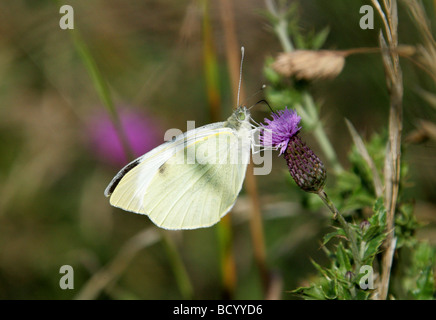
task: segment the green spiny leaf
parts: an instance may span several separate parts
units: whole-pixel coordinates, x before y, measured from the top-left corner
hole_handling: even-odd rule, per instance
[[[386,225],[386,210],[383,203],[383,199],[382,198],[378,198],[374,204],[373,209],[374,215],[370,218],[369,222],[373,225],[377,225],[383,227],[387,226]]]
[[[328,269],[324,268],[317,263],[312,259],[311,260],[312,263],[318,271],[320,273],[324,276],[325,279],[330,280],[334,277],[334,275],[332,271]]]
[[[322,288],[320,285],[313,285],[310,287],[300,287],[290,292],[296,294],[303,296],[306,300],[324,300],[326,299]]]
[[[345,231],[341,228],[338,228],[336,231],[326,234],[323,239],[323,245],[326,245],[332,238],[337,237],[346,237]]]
[[[386,233],[383,233],[375,237],[370,241],[366,244],[366,248],[363,257],[363,261],[365,262],[370,259],[372,263],[372,259],[378,252],[379,248],[383,242],[386,237]]]
[[[433,297],[434,293],[434,280],[432,266],[427,266],[426,268],[421,271],[418,278],[416,282],[417,287],[412,293],[415,298],[419,300],[431,300],[435,297]]]
[[[355,298],[357,300],[368,300],[369,296],[370,296],[371,292],[370,290],[365,290],[357,289],[356,295]]]
[[[339,268],[342,274],[343,277],[347,271],[351,271],[351,265],[348,254],[347,253],[341,242],[337,247],[336,254],[339,266]]]

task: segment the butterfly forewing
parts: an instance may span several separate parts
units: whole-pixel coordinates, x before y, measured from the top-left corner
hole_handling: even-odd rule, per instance
[[[200,153],[198,161],[194,164],[180,164],[184,157],[183,152],[179,152],[169,159],[151,181],[150,186],[144,194],[144,203],[150,203],[148,214],[151,220],[161,227],[169,229],[190,229],[209,226],[214,224],[231,209],[242,186],[247,163],[246,159],[234,160],[233,150],[237,150],[238,138],[229,128],[196,143],[196,151]],[[218,146],[210,153],[203,153],[204,149],[214,144]],[[222,161],[224,156],[226,161]]]

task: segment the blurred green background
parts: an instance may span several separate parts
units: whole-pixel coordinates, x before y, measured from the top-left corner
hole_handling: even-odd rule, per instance
[[[147,217],[112,208],[102,192],[124,163],[111,156],[111,139],[98,140],[95,130],[108,114],[73,43],[71,32],[59,28],[60,4],[71,4],[74,9],[74,25],[88,47],[109,87],[117,108],[129,110],[145,123],[134,133],[150,138],[138,141],[148,149],[163,143],[163,133],[170,128],[186,129],[186,120],[195,120],[198,127],[211,121],[205,78],[203,1],[157,0],[106,0],[61,2],[51,1],[0,1],[0,299],[70,299],[76,297],[94,275],[111,262],[130,239],[146,228],[155,228]],[[264,226],[268,267],[281,276],[281,299],[295,298],[287,292],[307,283],[315,272],[310,260],[326,261],[319,244],[323,235],[330,229],[331,221],[326,209],[309,210],[300,204],[305,195],[291,183],[283,158],[276,158],[270,175],[257,177]],[[344,167],[348,167],[347,153],[352,143],[343,118],[348,118],[365,139],[386,128],[389,102],[381,58],[375,54],[350,56],[341,74],[334,80],[314,82],[310,89],[317,101],[322,102],[321,114],[329,136]],[[101,299],[182,299],[163,242],[156,241],[136,253],[115,280],[96,296]],[[359,8],[370,1],[300,0],[301,29],[308,32],[329,26],[330,33],[324,48],[341,49],[378,46],[379,23],[376,17],[375,30],[361,30]],[[283,50],[264,17],[265,3],[260,0],[231,0],[237,39],[245,48],[243,79],[246,96],[251,97],[266,82],[263,72],[265,59]],[[205,229],[168,233],[176,244],[193,285],[195,299],[221,299],[221,276],[216,226]],[[430,140],[423,143],[409,145],[403,156],[409,165],[407,196],[416,198],[416,216],[424,225],[417,236],[436,245],[436,181],[435,142]],[[235,299],[262,299],[261,285],[254,258],[248,221],[250,205],[243,189],[232,214],[234,250],[236,259],[237,283]],[[435,120],[435,110],[418,93],[419,88],[432,92],[436,89],[432,79],[408,61],[402,61],[404,77],[404,136],[414,130],[418,119]],[[220,15],[221,1],[209,1],[207,10],[216,57],[221,101],[221,119],[227,118],[233,108],[232,87],[230,83],[223,27]],[[415,45],[421,40],[409,17],[400,6],[399,25],[400,43]],[[61,265],[71,265],[74,269],[74,290],[62,290],[59,286]],[[253,116],[259,123],[268,115],[267,110],[260,106]],[[320,149],[310,135],[305,135],[306,142],[323,158]],[[432,1],[423,2],[434,25],[434,9]],[[254,104],[260,99],[259,95],[246,99],[245,104]]]

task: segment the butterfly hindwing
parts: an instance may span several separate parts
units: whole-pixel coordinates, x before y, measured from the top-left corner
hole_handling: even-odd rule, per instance
[[[160,173],[153,178],[144,196],[144,203],[150,203],[148,214],[151,220],[159,226],[169,229],[190,229],[210,226],[219,221],[232,207],[242,186],[249,154],[249,148],[244,150],[237,147],[239,140],[232,129],[220,129],[220,131],[204,139],[195,142],[197,158],[195,163],[182,164],[186,157],[186,150],[178,152],[165,163]],[[191,144],[188,149],[194,148]],[[209,154],[205,149],[209,148]]]

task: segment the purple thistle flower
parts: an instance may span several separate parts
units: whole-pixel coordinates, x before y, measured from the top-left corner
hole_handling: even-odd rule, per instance
[[[105,112],[100,112],[91,116],[87,124],[87,140],[90,141],[90,147],[95,156],[102,161],[118,167],[118,166],[126,164],[128,160],[116,130],[109,115]],[[155,147],[161,142],[161,130],[155,119],[142,112],[126,107],[122,107],[118,109],[121,123],[123,129],[134,156],[138,157]]]
[[[298,133],[301,128],[298,125],[301,119],[294,110],[292,110],[285,108],[284,110],[280,110],[276,113],[272,113],[273,120],[265,119],[264,120],[268,125],[262,125],[265,130],[263,130],[263,133],[260,137],[260,141],[264,146],[268,146],[276,148],[279,148],[280,152],[279,155],[284,153],[291,138]]]
[[[287,108],[276,113],[272,113],[273,120],[265,119],[266,125],[262,125],[263,129],[260,137],[260,141],[263,146],[276,148],[280,150],[280,155],[283,154],[288,166],[290,173],[294,180],[300,188],[307,192],[319,193],[323,188],[326,177],[326,172],[323,163],[315,154],[301,139],[298,134],[301,128],[298,125],[301,119],[294,110],[288,110]]]

